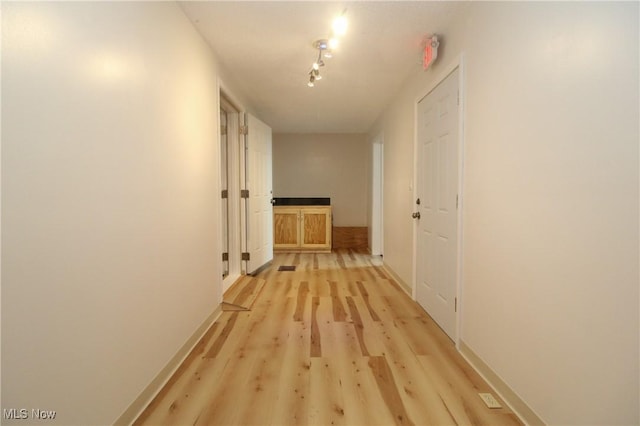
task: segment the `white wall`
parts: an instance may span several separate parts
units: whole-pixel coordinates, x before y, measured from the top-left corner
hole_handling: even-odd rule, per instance
[[[497,373],[548,424],[639,424],[639,273],[638,202],[639,116],[638,3],[531,3],[480,3],[468,4],[465,14],[450,28],[433,29],[443,34],[440,56],[434,67],[425,73],[417,69],[369,134],[385,133],[385,262],[407,282],[412,282],[412,225],[413,108],[418,96],[433,84],[435,76],[464,52],[465,152],[463,207],[463,279],[461,339]]]
[[[212,312],[221,300],[219,260],[218,215],[217,87],[214,57],[176,4],[163,2],[133,3],[42,3],[2,3],[2,408],[38,408],[58,411],[55,424],[112,424]]]
[[[273,134],[273,185],[275,197],[331,197],[334,226],[367,226],[367,206],[369,159],[367,139],[365,134]]]

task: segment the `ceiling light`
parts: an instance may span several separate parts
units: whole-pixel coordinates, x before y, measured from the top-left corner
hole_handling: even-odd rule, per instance
[[[313,47],[318,50],[318,56],[309,73],[309,78],[308,87],[315,87],[315,82],[321,80],[322,78],[319,71],[320,67],[324,67],[325,65],[323,58],[333,58],[332,50],[338,46],[339,42],[337,37],[345,34],[347,27],[347,21],[345,16],[346,8],[340,16],[335,19],[333,23],[333,30],[331,39],[321,39],[317,40],[313,43]]]
[[[320,40],[315,41],[313,45],[316,49],[323,50],[327,49],[328,45],[328,40],[324,39],[320,39]]]
[[[343,13],[343,14],[338,17],[333,21],[333,26],[332,24],[333,31],[336,35],[341,36],[345,34],[347,29],[347,20]]]
[[[322,78],[319,71],[320,67],[324,67],[323,54],[328,46],[328,41],[325,39],[320,39],[313,43],[314,48],[318,49],[318,56],[316,60],[312,65],[311,71],[310,69],[309,74],[309,78],[308,87],[315,87],[315,82],[321,80]]]
[[[319,49],[318,57],[316,61],[316,62],[313,63],[312,67],[314,71],[320,70],[319,69],[319,68],[325,65],[323,60],[322,57],[322,49]]]
[[[320,50],[318,51],[323,51],[327,49],[329,47],[328,45],[329,41],[326,39],[318,39],[320,40],[316,40],[312,45],[314,48]]]

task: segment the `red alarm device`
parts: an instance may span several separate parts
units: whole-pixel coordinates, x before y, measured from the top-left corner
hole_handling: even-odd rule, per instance
[[[425,44],[423,56],[423,69],[425,70],[436,60],[439,43],[437,36],[434,35],[426,39]]]

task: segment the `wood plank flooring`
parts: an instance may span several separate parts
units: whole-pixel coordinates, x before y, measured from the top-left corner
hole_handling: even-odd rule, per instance
[[[257,276],[266,281],[250,311],[223,312],[173,377],[135,422],[136,425],[395,425],[503,425],[522,424],[509,409],[487,409],[477,392],[491,392],[490,388],[456,351],[452,342],[433,321],[384,271],[378,258],[346,250],[340,250],[329,254],[277,254],[271,266]],[[295,272],[277,272],[280,265],[296,265]]]
[[[265,280],[250,276],[243,276],[230,287],[224,294],[222,306],[222,311],[243,311],[250,310],[252,306],[265,284]]]

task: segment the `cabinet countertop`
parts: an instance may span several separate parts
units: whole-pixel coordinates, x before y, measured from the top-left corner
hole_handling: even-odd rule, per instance
[[[274,206],[331,206],[330,198],[326,197],[274,197]]]

